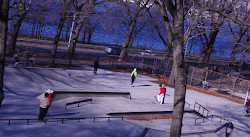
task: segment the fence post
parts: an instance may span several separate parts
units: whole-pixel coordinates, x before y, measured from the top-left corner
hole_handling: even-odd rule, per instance
[[[153,61],[152,70],[152,74],[154,74],[154,70],[155,58]]]
[[[206,83],[207,79],[208,73],[209,70],[205,70],[206,72],[205,71],[206,75],[205,73],[205,79],[204,79]],[[205,87],[205,84],[202,85],[204,90]]]
[[[194,67],[191,68],[193,68],[191,76],[190,85],[191,87],[192,85],[192,83],[194,71]]]
[[[142,71],[143,67],[144,57],[142,57],[142,60],[141,69]]]
[[[233,87],[231,97],[233,97],[236,84],[237,78],[236,76],[234,80]]]
[[[249,92],[250,86],[250,82],[249,80],[248,85],[247,92],[245,93]]]
[[[218,89],[220,92],[220,88],[222,79],[222,74],[220,74],[220,78],[218,88]]]

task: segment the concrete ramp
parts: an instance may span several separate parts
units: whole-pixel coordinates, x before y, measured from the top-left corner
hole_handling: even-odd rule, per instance
[[[131,97],[130,92],[95,92],[81,91],[77,92],[79,91],[54,91],[53,96],[53,101],[57,101],[63,99],[71,97],[122,97],[127,99],[131,99]]]

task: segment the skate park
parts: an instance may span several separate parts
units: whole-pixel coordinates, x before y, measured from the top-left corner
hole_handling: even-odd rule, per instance
[[[154,83],[155,79],[139,74],[135,82],[133,88],[130,84],[130,73],[116,72],[102,69],[98,70],[98,75],[92,73],[93,68],[88,66],[83,66],[85,70],[55,69],[57,68],[38,68],[6,67],[5,74],[5,97],[4,104],[0,111],[1,119],[0,124],[2,129],[1,134],[5,135],[11,132],[15,133],[24,128],[28,130],[18,134],[13,134],[13,136],[20,135],[26,135],[31,128],[36,132],[43,130],[50,132],[54,132],[53,136],[58,136],[64,134],[70,134],[62,132],[64,128],[75,130],[78,129],[75,136],[79,136],[83,135],[90,136],[146,136],[166,136],[169,132],[171,124],[171,114],[173,110],[174,88],[167,87],[165,102],[164,104],[158,104],[153,97],[158,94],[159,90],[158,84]],[[232,136],[249,134],[249,119],[244,116],[244,108],[241,104],[230,101],[226,99],[204,94],[193,90],[187,90],[183,122],[183,131],[182,136],[224,136],[226,124],[230,122],[234,123],[234,128]],[[37,97],[44,93],[47,89],[51,89],[55,91],[51,107],[49,108],[48,115],[45,123],[38,123],[37,120],[39,109],[39,100]],[[72,129],[75,125],[79,128]],[[86,133],[81,133],[81,131],[86,131]]]

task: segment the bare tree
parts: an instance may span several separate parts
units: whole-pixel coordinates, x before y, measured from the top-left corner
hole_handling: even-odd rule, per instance
[[[76,11],[73,13],[77,14],[77,18],[76,27],[73,37],[72,36],[73,41],[71,41],[68,51],[67,55],[68,55],[69,60],[69,64],[71,64],[73,55],[75,54],[75,49],[77,40],[80,33],[82,27],[87,18],[95,6],[104,2],[106,1],[98,0],[86,0],[78,3],[79,2],[75,1],[74,6]]]
[[[168,32],[168,35],[167,33],[169,43],[173,46],[173,61],[174,61],[172,70],[174,73],[175,92],[174,99],[174,106],[172,116],[172,122],[171,126],[170,135],[172,137],[177,137],[181,136],[181,131],[183,114],[185,102],[186,84],[186,76],[185,65],[183,49],[184,43],[184,7],[183,0],[177,0],[173,2],[173,1],[169,0],[165,0],[161,3],[155,0],[155,4],[159,7],[158,8],[161,12],[164,19],[165,25]],[[171,16],[172,22],[170,22],[169,15]],[[167,15],[166,9],[170,12]]]
[[[238,47],[239,49],[240,43],[241,41],[243,36],[245,35],[249,28],[250,27],[245,27],[241,25],[236,25],[238,24],[234,25],[233,29],[230,23],[229,21],[228,24],[228,25],[230,29],[231,33],[232,33],[235,40],[235,43],[233,47],[233,50],[232,50],[230,59],[232,63],[235,62],[235,56],[237,52]],[[239,29],[238,31],[234,31],[234,29]]]
[[[95,30],[97,26],[97,25],[94,21],[90,21],[95,19],[90,18],[87,18],[86,22],[84,26],[83,39],[83,43],[85,43],[85,39],[87,34],[87,39],[86,43],[88,43],[89,44],[91,40],[91,37]]]
[[[16,41],[18,36],[19,30],[21,26],[23,20],[25,16],[30,9],[32,2],[32,0],[29,0],[28,4],[27,5],[26,0],[19,1],[19,2],[18,4],[17,0],[14,0],[13,2],[14,8],[17,14],[16,16],[16,18],[17,16],[16,21],[14,25],[14,29],[12,33],[11,31],[11,37],[8,45],[7,54],[12,55],[15,53],[15,49]]]
[[[208,11],[202,14],[203,19],[201,24],[204,26],[200,29],[203,30],[206,28],[206,32],[205,30],[202,36],[201,34],[200,37],[203,37],[202,51],[201,56],[199,60],[199,63],[206,66],[209,61],[217,35],[226,19],[227,18],[238,24],[240,24],[244,26],[248,26],[249,24],[250,23],[244,21],[250,20],[249,19],[249,17],[247,13],[249,13],[248,4],[248,2],[240,0],[227,1],[225,0],[213,0],[209,1],[199,1],[198,4],[203,6],[206,5],[205,11]],[[209,20],[210,24],[208,25],[204,25],[205,23],[203,22],[208,22]]]
[[[154,27],[159,37],[162,41],[165,46],[166,50],[165,51],[165,61],[168,60],[172,51],[172,45],[167,42],[164,37],[163,34],[162,34],[160,29],[161,29],[159,25],[157,24],[156,17],[152,17],[154,16],[150,13],[153,11],[150,11],[149,9],[147,10],[150,18],[151,18],[152,24]],[[162,10],[165,12],[165,11],[163,8]]]
[[[228,17],[235,22],[247,25],[250,25],[241,20],[232,18],[226,12],[222,12],[217,9],[213,9],[207,5],[210,1],[203,0],[201,1],[195,0],[195,3],[193,3],[187,0],[174,0],[176,1],[168,0],[164,0],[160,2],[155,0],[155,3],[158,7],[162,14],[168,34],[166,34],[172,36],[172,40],[168,37],[169,42],[173,47],[173,65],[171,75],[173,72],[174,83],[175,87],[174,102],[174,107],[172,115],[172,120],[170,134],[171,137],[180,137],[181,135],[182,121],[185,102],[186,84],[186,76],[184,56],[183,49],[185,43],[187,42],[192,31],[197,25],[200,15],[205,11],[212,11],[218,13],[224,17]],[[184,35],[184,15],[190,11],[192,15],[195,11],[196,13]],[[193,7],[183,6],[187,4],[196,4],[197,1],[200,4],[197,7],[197,11],[193,5]],[[168,12],[162,12],[167,9],[169,14],[166,14]],[[171,15],[171,22],[169,16],[167,15]],[[219,7],[221,5],[216,5]]]
[[[61,32],[64,25],[65,19],[66,21],[66,17],[69,13],[69,9],[71,8],[71,5],[73,1],[71,0],[64,0],[60,1],[60,2],[62,6],[62,7],[60,15],[61,16],[60,19],[56,33],[55,37],[54,38],[53,46],[51,50],[50,60],[49,61],[49,65],[50,67],[54,67],[56,54],[57,47],[58,45]]]
[[[246,54],[250,52],[250,37],[249,35],[245,43],[242,44],[244,44],[243,49],[244,50],[240,53],[242,53],[241,58],[239,64],[240,62],[240,66],[244,67],[243,66],[245,60]]]
[[[129,45],[132,45],[133,41],[137,35],[145,25],[145,22],[141,22],[140,26],[138,20],[142,17],[144,16],[147,11],[146,7],[148,4],[149,0],[143,1],[145,0],[138,0],[134,2],[132,2],[128,0],[123,0],[125,1],[113,1],[116,2],[120,7],[121,13],[124,13],[122,14],[121,15],[120,22],[127,26],[126,38],[123,44],[122,45],[122,50],[119,57],[119,61],[124,60],[124,59],[126,55],[127,47],[128,49]],[[136,27],[137,26],[139,27]]]
[[[1,105],[4,98],[3,83],[4,73],[5,59],[6,45],[7,37],[8,25],[8,21],[9,5],[10,0],[1,0],[0,3],[0,107],[1,109]]]

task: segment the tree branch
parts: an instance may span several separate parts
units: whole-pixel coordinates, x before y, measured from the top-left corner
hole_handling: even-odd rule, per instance
[[[217,13],[233,21],[234,23],[239,24],[241,25],[250,27],[250,23],[247,22],[249,21],[244,22],[239,20],[235,18],[234,18],[228,14],[225,13],[219,10],[208,8],[207,11],[212,11]]]

